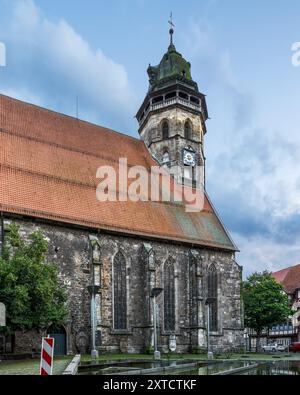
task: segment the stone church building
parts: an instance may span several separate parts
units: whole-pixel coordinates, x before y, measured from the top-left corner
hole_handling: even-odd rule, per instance
[[[158,346],[161,351],[169,352],[170,340],[176,338],[176,352],[189,352],[204,351],[207,347],[207,329],[209,316],[210,340],[214,350],[225,350],[242,347],[243,342],[242,313],[240,291],[242,270],[235,260],[236,248],[205,192],[204,209],[200,212],[187,212],[183,203],[158,201],[134,201],[99,202],[96,198],[96,189],[99,182],[95,175],[99,166],[109,165],[118,170],[119,158],[127,158],[129,166],[141,165],[149,171],[152,166],[162,165],[167,168],[176,164],[183,172],[172,179],[173,185],[185,182],[195,188],[195,167],[205,167],[204,143],[208,116],[205,95],[201,93],[191,74],[191,66],[176,49],[173,43],[171,30],[171,41],[168,49],[158,66],[148,68],[149,89],[137,115],[141,140],[108,129],[1,95],[0,100],[0,180],[1,242],[5,241],[7,226],[14,221],[19,225],[24,236],[37,229],[41,230],[49,243],[47,260],[56,264],[69,295],[69,316],[64,326],[54,329],[49,322],[48,333],[56,336],[61,353],[89,352],[91,345],[91,297],[89,291],[91,285],[95,286],[96,347],[99,351],[139,353],[150,350],[153,345],[153,308],[151,292],[154,287],[164,289],[157,299]],[[24,334],[16,333],[15,348],[17,352],[28,352],[33,338],[39,345],[41,334],[36,333]]]

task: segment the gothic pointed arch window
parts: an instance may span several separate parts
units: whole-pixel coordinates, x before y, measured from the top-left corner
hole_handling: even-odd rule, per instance
[[[207,295],[211,300],[209,309],[210,313],[209,316],[210,320],[209,321],[210,325],[209,325],[211,333],[212,332],[217,332],[218,330],[218,276],[216,267],[213,263],[209,268],[208,272],[207,285]]]
[[[169,125],[168,121],[164,120],[166,121],[163,121],[162,126],[162,138],[164,139],[168,139],[169,137]]]
[[[190,140],[192,139],[192,125],[190,121],[191,120],[186,120],[184,127],[184,131],[185,139]]]
[[[165,331],[170,332],[175,332],[175,264],[173,258],[168,258],[164,265],[163,277],[164,279],[164,327]]]
[[[150,307],[151,300],[150,296],[151,294],[151,290],[154,286],[153,283],[155,280],[154,274],[155,270],[155,259],[154,252],[151,245],[147,243],[143,243],[142,247],[140,251],[140,283],[139,281],[140,298],[142,302],[141,316],[144,322],[144,326],[150,325],[152,317],[151,312],[151,305]]]
[[[126,261],[124,255],[119,251],[115,256],[113,262],[113,302],[114,324],[114,330],[127,330],[127,297],[126,274]]]
[[[197,326],[198,322],[198,294],[197,273],[197,261],[194,255],[190,251],[189,256],[189,289],[190,311],[190,320],[191,326]]]

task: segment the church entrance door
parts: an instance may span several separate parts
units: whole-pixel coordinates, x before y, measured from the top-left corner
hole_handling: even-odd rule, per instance
[[[65,327],[59,326],[60,327],[51,326],[48,330],[48,335],[53,338],[55,339],[54,352],[54,356],[66,355],[67,351],[66,342],[66,332],[64,328]]]

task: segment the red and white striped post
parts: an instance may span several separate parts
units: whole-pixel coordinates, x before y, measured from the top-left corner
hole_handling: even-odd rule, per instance
[[[54,344],[54,338],[47,337],[49,338],[43,338],[42,341],[41,361],[40,366],[40,375],[45,376],[52,375],[53,369],[53,364]]]

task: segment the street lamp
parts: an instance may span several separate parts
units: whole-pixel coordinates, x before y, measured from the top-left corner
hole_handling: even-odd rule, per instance
[[[210,338],[210,305],[211,305],[215,302],[216,298],[212,297],[208,297],[210,298],[207,298],[205,304],[207,307],[207,356],[208,360],[210,360],[214,358],[213,352],[211,351]]]
[[[154,335],[154,359],[156,360],[160,360],[161,358],[161,354],[158,350],[157,337],[157,322],[156,303],[156,297],[158,297],[163,291],[163,289],[161,288],[153,288],[150,295],[153,301],[153,315]]]
[[[92,281],[91,285],[87,287],[91,298],[91,340],[92,344],[91,351],[91,358],[98,358],[98,352],[96,349],[96,328],[95,305],[95,301],[96,295],[98,295],[101,288],[101,251],[97,236],[91,235],[90,234],[89,238],[91,249],[91,259],[92,277]],[[95,270],[96,272],[96,279],[95,276]]]
[[[94,283],[94,273],[93,275],[93,282],[91,286],[88,286],[88,290],[91,296],[91,332],[92,344],[91,357],[94,358],[98,358],[98,352],[96,349],[95,329],[96,328],[95,321],[95,295],[98,294],[99,290],[100,290],[100,286],[96,286]]]

